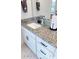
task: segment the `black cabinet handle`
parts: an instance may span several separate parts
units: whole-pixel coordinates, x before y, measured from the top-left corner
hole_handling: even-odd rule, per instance
[[[26,39],[29,40],[28,36],[26,36]]]
[[[41,59],[41,57],[39,58]]]
[[[42,54],[46,55],[46,53],[45,53],[41,50],[40,50]]]
[[[44,47],[48,47],[43,43],[41,41],[41,43]]]

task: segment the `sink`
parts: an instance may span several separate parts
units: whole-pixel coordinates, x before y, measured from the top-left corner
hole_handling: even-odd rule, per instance
[[[37,23],[31,23],[26,25],[33,29],[37,29],[37,28],[41,27],[41,25]]]

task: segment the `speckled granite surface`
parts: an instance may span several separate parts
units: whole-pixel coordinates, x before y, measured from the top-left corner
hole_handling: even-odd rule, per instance
[[[36,29],[33,29],[27,26],[27,24],[32,23],[36,22],[35,23],[37,22],[33,19],[26,19],[21,21],[21,25],[35,34],[41,38],[45,41],[49,43],[51,45],[57,48],[57,31],[52,31],[48,28],[44,26],[41,27]]]

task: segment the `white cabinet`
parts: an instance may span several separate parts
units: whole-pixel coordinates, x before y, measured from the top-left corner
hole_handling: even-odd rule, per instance
[[[39,44],[47,49],[51,52],[54,53],[56,49],[54,46],[52,46],[46,42],[41,38],[37,36],[36,38],[37,40],[37,44]]]
[[[43,59],[53,59],[53,55],[50,51],[45,48],[41,46],[40,45],[38,49],[37,47],[37,55],[39,58],[40,59],[40,58]]]
[[[30,32],[28,37],[31,47],[30,47],[32,51],[36,54],[36,42],[35,35],[34,34]]]
[[[31,32],[23,27],[22,28],[22,32],[24,37],[24,41],[31,50],[36,54],[36,44],[35,35]]]
[[[57,56],[56,52],[56,48],[52,46],[42,39],[34,34],[30,31],[26,29],[23,27],[22,28],[22,32],[24,37],[24,41],[31,50],[36,54],[39,59],[57,59],[57,57],[56,54]]]
[[[54,59],[57,59],[57,48],[54,54]]]
[[[55,48],[51,46],[46,42],[41,39],[42,38],[36,37],[37,41],[37,55],[39,59],[54,59],[54,54]],[[51,50],[51,48],[52,48],[52,49]]]

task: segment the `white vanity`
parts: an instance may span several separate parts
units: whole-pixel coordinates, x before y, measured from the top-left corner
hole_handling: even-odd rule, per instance
[[[36,56],[37,54],[38,59],[57,59],[57,55],[56,57],[57,53],[57,48],[56,47],[51,45],[42,38],[37,35],[29,30],[23,26],[22,25],[21,31],[22,29],[22,34],[24,38],[24,41],[27,45],[33,52]]]

